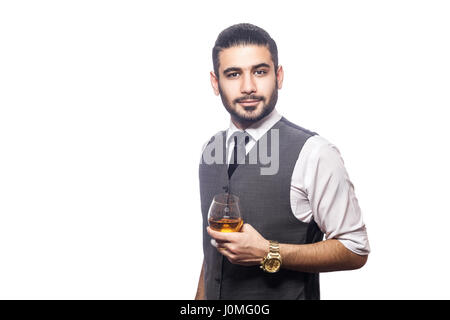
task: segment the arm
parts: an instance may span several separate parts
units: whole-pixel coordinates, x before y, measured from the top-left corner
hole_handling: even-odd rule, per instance
[[[356,269],[361,268],[366,263],[369,250],[367,236],[359,207],[352,184],[345,169],[344,163],[337,149],[322,138],[310,138],[311,144],[305,146],[306,153],[299,159],[294,171],[291,186],[294,191],[290,198],[297,195],[294,204],[303,196],[306,202],[298,211],[294,206],[293,211],[300,220],[305,219],[303,212],[305,207],[309,208],[318,227],[324,232],[327,240],[311,244],[296,245],[280,243],[280,251],[282,258],[282,268],[305,272],[321,272]],[[243,265],[255,265],[259,263],[269,250],[268,240],[264,239],[250,224],[244,224],[241,232],[225,234],[208,229],[210,236],[216,240],[215,244],[220,253],[227,257],[230,262]]]
[[[291,207],[295,216],[304,222],[314,220],[325,235],[326,241],[303,246],[279,245],[285,267],[294,270],[303,270],[313,272],[321,272],[356,269],[361,268],[366,263],[370,249],[363,219],[355,193],[343,160],[337,147],[320,136],[316,136],[308,140],[301,152],[293,173],[291,183]]]
[[[196,293],[195,300],[205,300],[204,285],[204,260],[202,266],[202,267],[199,279],[197,291]]]
[[[340,241],[333,239],[327,240],[311,244],[303,245],[280,244],[280,251],[282,258],[282,267],[296,271],[309,272],[324,272],[344,270],[349,270],[361,268],[367,262],[367,255],[359,255],[346,248]]]
[[[282,258],[282,267],[288,269],[304,272],[322,272],[357,269],[362,267],[367,260],[367,256],[359,255],[352,252],[343,245],[338,240],[332,239],[311,244],[298,245],[288,244],[280,244],[280,251]],[[259,265],[263,258],[269,252],[269,241],[262,237],[250,224],[244,224],[241,232],[229,233],[223,233],[212,230],[208,226],[208,232],[215,241],[218,251],[226,257],[231,263],[249,266],[254,265]]]

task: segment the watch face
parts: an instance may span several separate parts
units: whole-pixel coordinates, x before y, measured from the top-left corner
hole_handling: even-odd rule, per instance
[[[281,264],[280,260],[276,259],[268,259],[265,263],[265,268],[267,272],[269,272],[273,273],[278,271],[281,265]]]

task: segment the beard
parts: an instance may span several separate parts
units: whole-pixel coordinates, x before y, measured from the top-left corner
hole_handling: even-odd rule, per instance
[[[245,96],[235,99],[231,102],[223,92],[219,84],[219,91],[222,102],[226,110],[228,111],[232,118],[241,123],[245,123],[250,124],[258,121],[262,119],[272,112],[274,109],[278,99],[278,86],[276,81],[275,83],[275,87],[270,96],[269,100],[266,102],[267,99],[264,96],[252,95]],[[254,107],[243,107],[244,112],[239,112],[236,105],[243,100],[260,100],[263,106],[259,111],[248,112],[254,110]]]

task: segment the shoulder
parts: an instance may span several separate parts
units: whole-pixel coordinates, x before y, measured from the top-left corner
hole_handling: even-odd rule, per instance
[[[302,127],[288,120],[284,117],[282,117],[279,122],[281,126],[282,126],[290,132],[292,133],[304,135],[308,137],[317,135],[317,133]]]
[[[308,162],[313,162],[319,164],[327,165],[329,167],[343,166],[343,160],[341,156],[340,152],[336,145],[332,143],[324,137],[316,135],[309,138],[306,142],[301,152],[300,156],[308,160]]]
[[[340,158],[340,153],[338,149],[335,145],[325,138],[321,136],[317,133],[313,131],[300,126],[288,120],[284,117],[282,117],[279,122],[279,127],[283,127],[287,132],[287,136],[290,136],[294,139],[289,143],[302,143],[303,145],[302,149],[300,153],[300,157],[319,160],[320,159],[333,159]],[[303,141],[299,141],[298,138],[302,138]]]
[[[340,179],[346,178],[347,174],[339,149],[331,142],[319,135],[313,135],[305,143],[299,155],[296,166],[298,172],[301,172],[306,184],[310,184],[316,179],[320,177],[332,177]]]

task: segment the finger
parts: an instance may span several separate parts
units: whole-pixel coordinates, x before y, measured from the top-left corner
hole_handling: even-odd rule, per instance
[[[260,261],[252,260],[240,260],[239,263],[240,265],[247,266],[251,266],[260,265],[261,263]]]
[[[251,266],[260,264],[260,259],[256,259],[240,255],[235,253],[229,249],[230,244],[228,243],[223,246],[219,245],[217,247],[218,252],[220,253],[227,258],[229,262],[233,264],[237,264],[247,266]]]
[[[218,241],[220,240],[211,239],[210,244],[211,242],[211,245],[217,248],[221,248],[230,249],[228,248],[227,248],[225,244],[227,244],[230,242]]]
[[[220,246],[217,250],[223,255],[232,263],[236,263],[236,260],[237,256],[225,248],[221,247]]]
[[[216,240],[222,241],[225,242],[230,242],[234,240],[235,240],[236,236],[235,233],[231,232],[229,233],[216,231],[212,229],[208,226],[207,229],[208,234],[213,238]]]
[[[211,239],[210,243],[211,243],[212,246],[218,249],[227,249],[225,245],[223,245],[227,243],[228,242],[218,241],[214,240],[216,239]]]
[[[255,230],[250,224],[246,223],[244,223],[241,229],[241,232],[250,232]]]
[[[225,256],[229,253],[227,249],[226,248],[219,245],[216,245],[216,248],[219,253]]]
[[[253,262],[243,261],[241,257],[238,255],[233,253],[228,250],[224,249],[222,249],[221,252],[228,260],[230,263],[234,264],[250,266],[256,264]]]
[[[230,253],[228,251],[226,248],[218,246],[217,248],[218,252],[225,256]]]
[[[235,254],[237,253],[233,250],[234,248],[234,247],[231,243],[227,242],[217,242],[216,240],[216,248],[218,249],[222,249],[226,250],[231,253]]]

